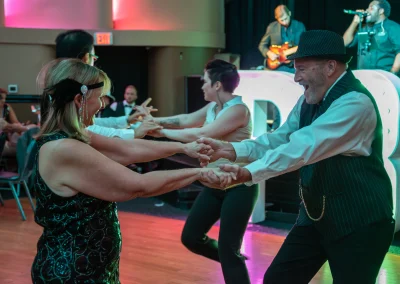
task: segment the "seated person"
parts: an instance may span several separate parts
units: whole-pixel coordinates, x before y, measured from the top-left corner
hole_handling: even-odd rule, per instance
[[[38,126],[34,124],[25,125],[20,123],[13,109],[10,105],[6,103],[6,99],[8,92],[4,89],[0,87],[0,107],[1,131],[5,136],[7,133],[7,140],[3,150],[2,156],[16,156],[16,150],[17,142],[22,133],[30,128]]]

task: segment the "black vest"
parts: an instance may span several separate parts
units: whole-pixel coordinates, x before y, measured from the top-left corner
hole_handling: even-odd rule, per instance
[[[344,236],[363,226],[379,221],[392,218],[393,212],[392,189],[391,182],[383,165],[382,152],[382,123],[376,103],[369,91],[356,79],[350,70],[336,83],[320,106],[303,103],[300,116],[300,128],[310,125],[314,119],[321,115],[329,108],[333,101],[348,93],[355,91],[364,94],[370,98],[374,106],[377,116],[377,122],[374,139],[372,143],[372,154],[368,156],[351,156],[337,155],[300,169],[300,175],[304,201],[311,217],[318,218],[321,214],[323,207],[323,196],[325,196],[325,211],[321,220],[313,222],[318,231],[328,240],[333,240]],[[305,214],[305,210],[301,210],[300,215]]]
[[[125,107],[122,100],[121,102],[117,102],[117,105],[116,110],[111,113],[107,114],[110,116],[115,117],[125,116]],[[131,114],[135,113],[134,112],[133,108],[132,111],[129,113]]]
[[[115,112],[115,114],[117,117],[122,116],[126,115],[125,114],[125,107],[123,103],[124,102],[118,102],[117,105]]]

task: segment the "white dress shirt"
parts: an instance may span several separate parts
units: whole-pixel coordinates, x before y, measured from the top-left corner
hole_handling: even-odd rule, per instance
[[[300,113],[302,104],[305,99],[303,94],[289,115],[287,121],[273,133],[267,133],[254,140],[247,140],[232,144],[236,152],[238,162],[252,162],[244,167],[249,170],[253,181],[245,184],[250,185],[298,169],[305,165],[308,165],[339,154],[347,156],[369,156],[372,151],[371,145],[373,140],[377,121],[376,113],[372,101],[364,94],[356,92],[350,92],[335,100],[327,110],[308,126],[299,129]],[[328,91],[326,95],[341,77],[340,77]]]
[[[129,115],[131,112],[133,108],[134,106],[135,108],[136,103],[134,102],[130,104],[125,100],[123,102],[125,114],[126,116],[130,116]],[[110,108],[115,111],[116,111],[117,105],[119,103],[115,102],[114,103],[110,105]],[[130,107],[127,107],[128,106]]]
[[[128,116],[122,116],[118,117],[109,117],[105,118],[97,117],[95,118],[94,123],[96,125],[113,128],[122,129],[127,128],[129,125],[127,120],[128,118]]]
[[[135,138],[134,130],[130,129],[118,129],[100,126],[98,125],[92,125],[85,128],[88,130],[92,132],[103,136],[110,137],[118,137],[124,140],[131,140]]]

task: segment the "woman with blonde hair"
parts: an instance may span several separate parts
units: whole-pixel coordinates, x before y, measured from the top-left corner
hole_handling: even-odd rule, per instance
[[[93,122],[93,117],[102,108],[102,98],[110,88],[110,80],[104,72],[79,60],[72,59],[54,61],[43,69],[45,74],[43,99],[50,100],[48,115],[37,138],[38,147],[35,188],[37,207],[35,214],[35,221],[44,228],[43,233],[38,242],[37,253],[32,266],[32,283],[119,283],[119,257],[121,249],[121,236],[116,205],[116,201],[124,201],[137,197],[150,197],[177,189],[198,180],[204,180],[203,175],[215,174],[226,180],[232,177],[214,170],[199,168],[152,172],[142,175],[136,173],[121,165],[132,162],[132,158],[120,156],[111,151],[107,153],[106,146],[101,153],[91,146],[92,134],[84,129]],[[203,145],[198,143],[187,144],[155,143],[155,147],[168,149],[161,151],[164,155],[169,151],[176,152],[186,148],[186,152],[196,157],[196,152],[208,151]],[[104,145],[113,144],[116,148],[127,142],[115,139],[102,137]],[[161,153],[155,148],[153,152]]]

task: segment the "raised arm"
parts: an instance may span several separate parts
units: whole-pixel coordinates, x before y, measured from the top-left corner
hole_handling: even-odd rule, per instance
[[[63,139],[45,144],[41,149],[39,155],[39,172],[46,183],[56,194],[66,197],[75,195],[79,192],[104,200],[115,202],[128,200],[137,197],[148,197],[157,195],[177,189],[189,184],[201,178],[202,173],[208,172],[210,169],[184,169],[169,171],[158,171],[142,175],[138,174],[115,162],[109,159],[86,144],[72,139]]]
[[[353,19],[353,20],[348,28],[345,32],[343,36],[345,46],[348,46],[353,42],[355,33],[358,27],[360,21],[362,21],[362,19],[357,15],[355,15]],[[364,10],[358,10],[356,11],[363,12],[364,12]]]
[[[162,136],[175,140],[183,142],[188,142],[195,141],[201,137],[220,138],[225,136],[239,128],[245,126],[250,118],[250,114],[247,108],[243,105],[237,105],[230,108],[213,122],[202,127],[173,130],[169,129],[164,129],[159,131]]]
[[[164,127],[164,128],[177,129],[196,127],[203,125],[206,118],[207,110],[210,104],[208,104],[196,112],[195,112],[187,114],[182,114],[174,116],[166,117],[154,117],[155,122]]]

